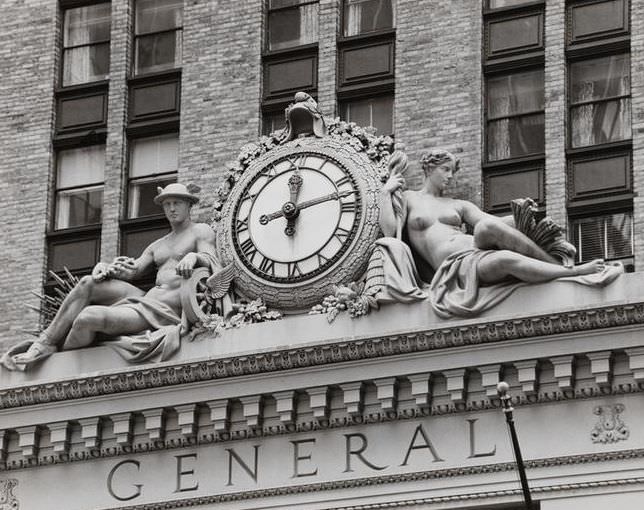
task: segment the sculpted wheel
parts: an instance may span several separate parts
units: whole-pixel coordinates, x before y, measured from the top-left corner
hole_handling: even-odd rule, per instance
[[[200,267],[194,270],[190,278],[183,280],[181,286],[181,298],[182,308],[191,324],[202,322],[209,316],[218,312],[215,299],[213,299],[207,291],[208,289],[206,282],[210,275],[210,271],[206,268]]]

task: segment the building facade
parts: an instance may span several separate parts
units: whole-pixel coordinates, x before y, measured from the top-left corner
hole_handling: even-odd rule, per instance
[[[357,322],[342,316],[330,326],[323,317],[298,316],[230,331],[184,346],[178,359],[158,365],[129,366],[102,347],[55,355],[35,373],[1,374],[0,503],[25,508],[376,508],[518,508],[521,500],[495,387],[503,377],[511,384],[535,498],[542,510],[603,507],[638,508],[644,499],[644,437],[636,425],[644,416],[641,400],[644,371],[642,269],[644,265],[644,202],[644,4],[631,0],[485,0],[481,1],[289,0],[217,2],[211,0],[7,1],[0,39],[2,134],[0,185],[8,202],[0,262],[0,342],[7,347],[41,326],[38,295],[55,292],[49,271],[87,274],[96,262],[132,255],[169,230],[161,211],[151,204],[158,186],[177,181],[200,188],[193,217],[210,223],[223,176],[244,145],[282,127],[284,110],[298,90],[311,94],[326,115],[372,126],[405,145],[411,164],[406,183],[413,189],[421,184],[420,154],[431,147],[445,147],[461,159],[454,193],[497,215],[508,214],[512,197],[527,196],[565,229],[581,261],[599,257],[624,263],[629,272],[605,290],[574,290],[559,282],[520,290],[507,302],[476,320],[442,321],[425,304],[392,306]]]

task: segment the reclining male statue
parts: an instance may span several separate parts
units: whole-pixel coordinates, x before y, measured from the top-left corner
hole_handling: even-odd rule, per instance
[[[215,234],[208,224],[193,222],[190,217],[191,207],[200,200],[183,185],[175,183],[158,189],[159,193],[153,201],[162,207],[171,227],[171,232],[148,246],[139,258],[118,257],[110,264],[99,262],[90,276],[84,276],[64,300],[54,319],[35,341],[25,341],[9,350],[0,361],[9,370],[24,370],[59,350],[76,349],[92,345],[98,335],[118,338],[108,343],[129,361],[138,362],[153,358],[168,359],[179,347],[181,334],[188,329],[182,318],[180,287],[183,278],[189,278],[195,267],[207,267],[214,271],[219,267],[215,253]],[[146,292],[128,282],[152,269],[154,265],[157,269],[156,286]],[[135,337],[122,335],[139,334],[147,330],[155,330]]]

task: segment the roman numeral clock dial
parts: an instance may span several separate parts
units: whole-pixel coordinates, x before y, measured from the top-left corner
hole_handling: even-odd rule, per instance
[[[238,298],[247,300],[262,299],[267,306],[285,312],[305,312],[335,290],[334,286],[359,280],[365,272],[374,244],[380,235],[378,202],[383,162],[374,159],[356,143],[348,143],[346,138],[333,134],[322,136],[306,136],[280,143],[251,157],[222,205],[217,231],[217,250],[222,266],[233,265],[234,273],[233,288]]]
[[[355,179],[343,165],[328,155],[312,152],[299,152],[275,159],[261,168],[246,182],[233,211],[232,236],[236,256],[246,269],[260,279],[280,284],[297,284],[315,278],[333,267],[343,256],[353,241],[360,224],[361,214],[361,195]]]

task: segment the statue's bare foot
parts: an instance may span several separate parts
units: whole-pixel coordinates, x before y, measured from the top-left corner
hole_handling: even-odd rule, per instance
[[[576,275],[582,275],[599,273],[605,270],[606,264],[603,259],[596,259],[591,261],[574,267]]]
[[[46,358],[57,351],[57,347],[49,343],[44,339],[40,337],[30,345],[28,349],[24,352],[13,355],[13,362],[17,365],[29,366]]]

